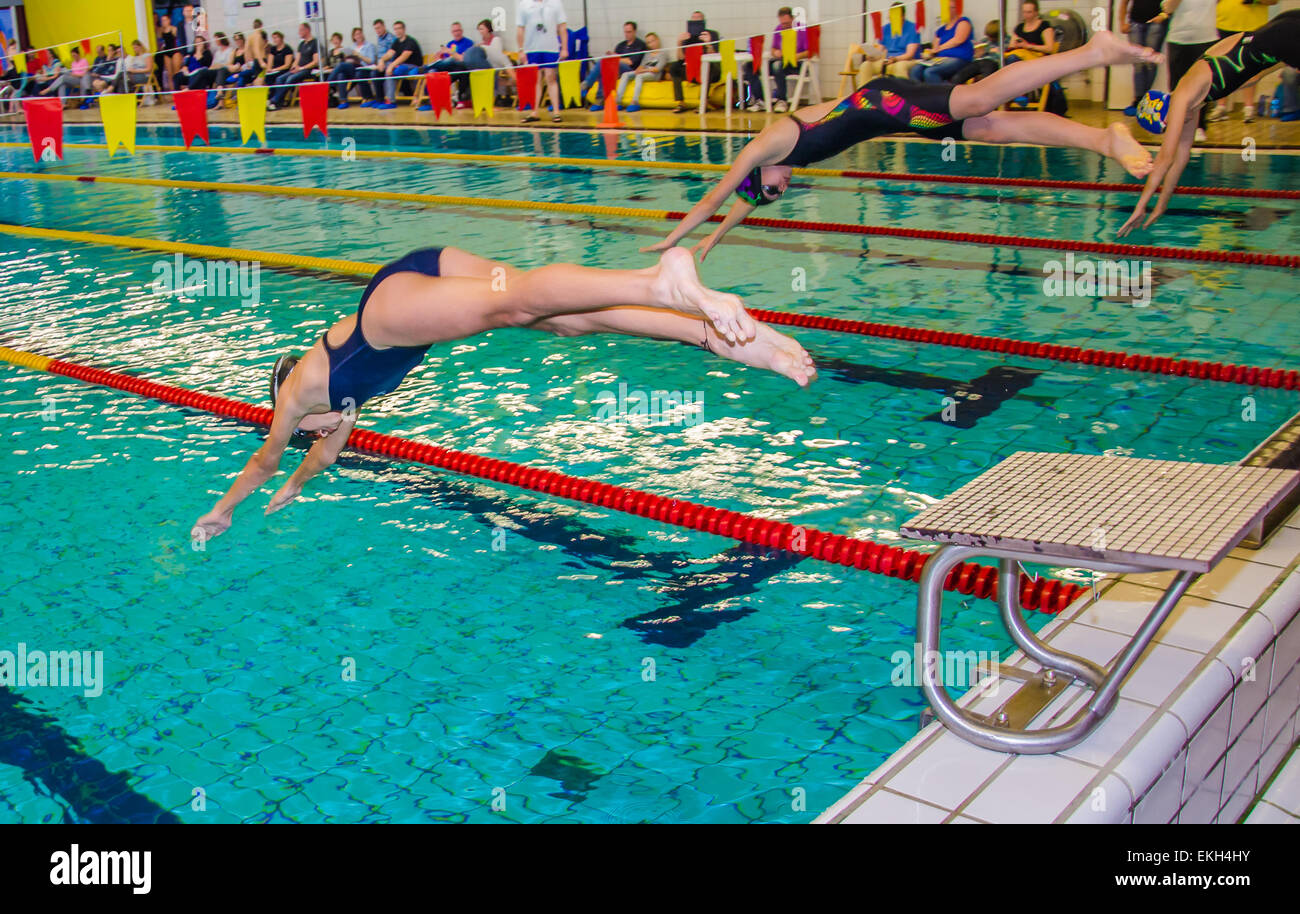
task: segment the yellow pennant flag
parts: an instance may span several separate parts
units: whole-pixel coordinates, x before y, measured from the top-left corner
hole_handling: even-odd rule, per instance
[[[904,5],[900,3],[890,7],[890,12],[889,23],[891,30],[892,37],[896,40],[902,36],[904,25]]]
[[[136,141],[137,97],[134,93],[101,95],[99,102],[106,143],[110,157],[116,154],[118,144],[124,146],[129,154],[135,155]]]
[[[494,110],[495,79],[496,71],[491,69],[478,69],[470,72],[470,80],[471,98],[473,109],[473,116],[477,116],[481,110],[489,117],[493,116]]]
[[[268,88],[262,86],[244,88],[236,91],[241,135],[241,145],[247,142],[254,134],[258,135],[262,144],[266,143],[265,122]]]
[[[70,66],[71,62],[71,49],[69,44],[65,44],[56,46],[53,50],[60,62],[65,66]]]
[[[951,0],[941,0],[941,9],[940,14],[941,24],[946,26],[952,23],[952,5]]]
[[[12,61],[18,73],[28,73],[27,55],[20,53],[15,53],[12,58]]]
[[[575,104],[579,103],[581,96],[581,89],[580,62],[575,60],[565,60],[558,63],[558,78],[562,104],[568,106],[571,102]]]
[[[731,78],[739,78],[735,56],[735,41],[730,39],[720,42],[719,47],[721,58],[721,75],[724,79]],[[761,65],[756,61],[756,72],[761,72]]]
[[[782,42],[782,54],[783,64],[787,67],[794,67],[797,61],[797,31],[794,29],[787,29],[781,32]]]

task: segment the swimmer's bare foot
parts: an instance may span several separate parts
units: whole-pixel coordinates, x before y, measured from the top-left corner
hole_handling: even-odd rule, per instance
[[[1097,66],[1142,63],[1158,64],[1164,62],[1165,56],[1147,47],[1133,44],[1111,31],[1096,31],[1087,46],[1094,56]]]
[[[1136,178],[1145,178],[1153,169],[1153,161],[1150,152],[1134,138],[1126,124],[1116,122],[1107,129],[1105,154],[1123,166],[1128,173]]]
[[[738,296],[707,289],[699,280],[692,255],[685,248],[675,247],[663,252],[653,282],[655,296],[662,306],[684,313],[704,317],[711,322],[722,338],[732,343],[754,339],[758,324],[747,312]]]
[[[760,322],[756,322],[756,334],[753,339],[742,343],[730,343],[715,333],[705,324],[705,342],[710,351],[717,355],[751,366],[772,370],[795,381],[800,387],[807,387],[817,376],[817,370],[810,356],[796,340]]]

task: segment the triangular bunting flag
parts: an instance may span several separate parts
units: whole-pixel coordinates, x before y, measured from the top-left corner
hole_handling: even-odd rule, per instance
[[[267,105],[268,88],[264,86],[258,87],[249,86],[236,92],[242,146],[254,135],[258,135],[261,144],[266,144],[266,133],[265,124]]]
[[[526,108],[530,108],[534,105],[538,75],[538,67],[534,65],[528,65],[515,68],[518,99],[518,109],[522,111]]]
[[[756,72],[762,72],[762,56],[765,39],[763,35],[758,35],[750,38],[750,52],[753,59],[753,63]]]
[[[491,117],[493,113],[495,71],[490,69],[479,69],[470,71],[471,99],[475,117],[481,111]]]
[[[807,28],[807,51],[810,58],[818,58],[820,55],[820,25],[812,25]]]
[[[115,155],[119,144],[125,147],[129,154],[135,154],[137,114],[137,97],[133,92],[124,94],[109,94],[100,96],[99,104],[106,142],[110,157]]]
[[[173,99],[186,148],[190,148],[192,141],[196,138],[202,139],[205,145],[210,145],[207,117],[207,92],[202,90],[184,90],[173,93]]]
[[[883,40],[882,11],[875,11],[870,14],[872,22],[876,41],[879,42]]]
[[[23,109],[30,140],[33,148],[34,160],[38,162],[52,153],[55,158],[62,160],[63,132],[63,120],[62,101],[57,97],[51,98],[26,98],[22,100]]]
[[[795,66],[797,59],[797,48],[798,34],[796,30],[792,28],[781,31],[781,48],[783,64],[787,67],[791,67]]]
[[[581,101],[581,65],[579,60],[563,60],[558,63],[558,78],[562,105],[567,107],[571,104],[578,105]]]
[[[600,78],[602,95],[608,99],[616,90],[619,77],[619,58],[615,56],[607,56],[600,61],[601,71]]]
[[[697,83],[701,80],[701,64],[703,49],[702,44],[697,43],[683,47],[686,80]]]
[[[729,39],[720,42],[719,46],[721,75],[724,79],[733,78],[738,78],[738,71],[735,56],[735,41]],[[761,72],[761,63],[756,71]]]
[[[918,30],[923,30],[925,27],[925,7],[924,0],[919,0],[916,4],[915,23]]]
[[[303,121],[304,139],[309,138],[312,128],[319,128],[324,136],[328,137],[327,113],[328,109],[329,86],[323,82],[304,82],[298,86],[298,95]]]
[[[436,119],[440,120],[441,112],[453,113],[451,98],[451,81],[450,74],[446,72],[428,72],[426,76],[426,89],[430,105]]]
[[[889,12],[890,18],[889,22],[892,37],[898,39],[903,33],[905,17],[905,11],[903,6],[900,4],[890,8]]]
[[[80,44],[83,56],[88,57],[92,54],[92,43],[90,39],[81,39]]]

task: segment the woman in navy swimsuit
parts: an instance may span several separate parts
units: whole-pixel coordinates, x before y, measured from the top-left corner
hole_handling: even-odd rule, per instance
[[[716,230],[695,248],[704,255],[758,206],[771,204],[785,192],[793,169],[826,159],[860,143],[889,133],[910,132],[928,138],[1072,146],[1092,150],[1117,160],[1129,173],[1141,179],[1151,170],[1151,157],[1121,123],[1101,130],[1045,112],[1007,112],[995,110],[1010,100],[1074,72],[1098,66],[1137,62],[1160,63],[1164,58],[1153,50],[1132,44],[1105,30],[1079,48],[1009,65],[977,83],[953,86],[918,83],[890,77],[872,79],[847,98],[811,106],[771,125],[745,147],[720,183],[696,205],[664,241],[641,250],[660,251],[672,247],[721,208],[733,191],[740,197]]]
[[[605,332],[684,342],[702,346],[718,356],[778,372],[805,387],[817,375],[811,359],[796,341],[751,318],[738,296],[713,291],[700,284],[691,254],[681,247],[666,251],[656,267],[633,270],[606,270],[560,263],[525,272],[452,248],[417,250],[381,269],[366,288],[356,312],[335,323],[302,357],[282,356],[272,369],[271,394],[275,409],[269,435],[228,491],[194,526],[192,536],[207,539],[229,528],[235,508],[277,473],[282,455],[292,439],[311,443],[306,458],[279,489],[265,510],[269,515],[295,500],[307,481],[334,463],[355,425],[357,408],[370,399],[393,391],[434,344],[458,340],[501,327],[527,327],[566,336]]]

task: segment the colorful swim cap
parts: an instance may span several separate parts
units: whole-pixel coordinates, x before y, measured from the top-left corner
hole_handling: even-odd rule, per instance
[[[1155,134],[1162,134],[1166,128],[1165,118],[1170,104],[1170,97],[1167,93],[1152,89],[1138,102],[1136,118],[1139,125],[1149,132]]]
[[[764,191],[761,175],[762,167],[755,168],[747,175],[736,189],[736,194],[746,201],[755,206],[761,206],[773,203],[778,196],[769,197]]]

